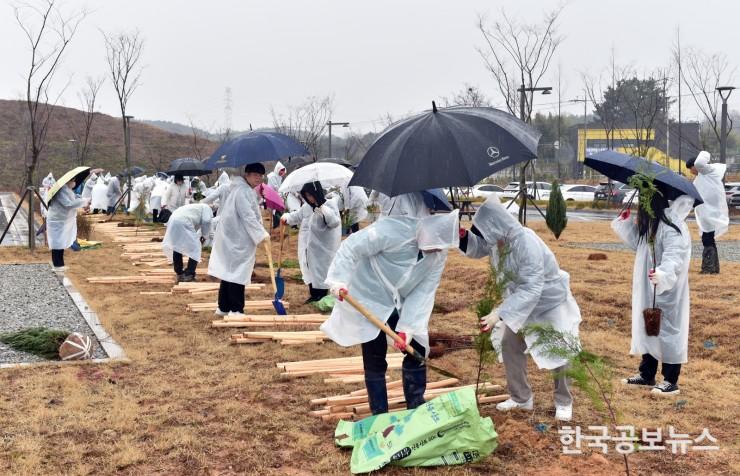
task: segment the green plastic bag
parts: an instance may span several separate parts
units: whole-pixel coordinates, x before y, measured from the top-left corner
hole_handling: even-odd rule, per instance
[[[340,421],[335,432],[335,439],[340,446],[352,446],[351,473],[364,473],[377,470],[389,464],[404,467],[456,465],[480,461],[493,452],[497,445],[497,435],[490,417],[481,418],[477,408],[474,388],[467,388],[439,396],[414,410],[370,417],[354,423]]]
[[[312,303],[319,311],[324,312],[331,312],[336,302],[336,298],[332,295],[328,295],[317,301]]]

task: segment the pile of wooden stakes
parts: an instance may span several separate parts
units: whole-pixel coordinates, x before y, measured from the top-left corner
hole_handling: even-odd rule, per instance
[[[172,288],[172,294],[206,295],[209,294],[217,293],[220,286],[220,282],[197,282],[181,282]],[[266,284],[258,283],[245,285],[245,291],[251,291],[260,290],[264,288]]]
[[[255,331],[250,331],[239,334],[233,334],[231,337],[231,344],[256,344],[273,341],[279,342],[282,345],[300,345],[312,343],[321,343],[329,338],[320,330],[318,331],[284,332],[268,331],[259,332]]]
[[[214,302],[207,302],[205,303],[190,303],[185,306],[188,312],[213,312],[218,308],[218,304]],[[246,301],[244,305],[244,310],[273,310],[274,308],[272,300],[255,300],[253,301]],[[287,310],[289,307],[289,303],[285,301],[281,301]]]
[[[318,374],[329,374],[330,379],[325,379],[325,383],[354,383],[364,381],[364,373],[362,357],[351,357],[277,363],[277,367],[283,371],[280,375],[285,378],[290,378],[303,377]],[[395,352],[388,354],[386,358],[388,365],[388,369],[400,369],[405,354]]]
[[[365,388],[346,394],[314,399],[309,401],[312,408],[320,408],[309,412],[310,415],[318,417],[325,421],[348,420],[359,420],[371,414],[368,398],[367,392]],[[458,379],[450,378],[444,380],[428,383],[424,397],[427,401],[444,394],[464,388],[475,388],[475,384],[460,386]],[[387,383],[389,412],[404,410],[406,406],[402,385],[402,380],[397,380]],[[483,394],[502,390],[501,386],[486,382],[479,385],[481,394],[478,398],[479,404],[497,403],[508,399],[510,395],[502,394],[490,396]]]
[[[325,321],[328,317],[327,315],[317,314],[311,314],[265,315],[241,314],[229,314],[221,319],[212,321],[212,327],[223,328],[262,327],[306,326],[313,327],[317,327]]]
[[[87,281],[91,283],[100,284],[172,284],[175,280],[174,274],[168,275],[142,275],[144,274],[136,276],[108,276],[88,277]]]

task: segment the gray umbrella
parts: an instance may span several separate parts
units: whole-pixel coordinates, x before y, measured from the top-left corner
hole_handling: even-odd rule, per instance
[[[210,174],[211,170],[206,169],[201,161],[193,158],[180,158],[172,161],[166,173],[170,175],[197,176]]]
[[[538,142],[541,134],[533,128],[510,114],[490,107],[454,107],[437,109],[433,101],[433,109],[390,125],[372,145],[358,165],[350,185],[358,185],[377,190],[389,196],[430,189],[457,186],[473,186],[482,179],[514,164],[536,158]]]

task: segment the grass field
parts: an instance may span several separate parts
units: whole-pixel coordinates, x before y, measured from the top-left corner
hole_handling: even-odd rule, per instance
[[[308,399],[353,390],[360,386],[328,386],[318,377],[282,381],[274,362],[357,355],[359,348],[342,349],[331,343],[284,347],[276,343],[253,346],[229,346],[229,329],[212,329],[210,313],[188,314],[184,305],[197,299],[174,296],[139,296],[145,285],[89,285],[84,278],[101,275],[126,275],[138,272],[113,243],[106,243],[102,249],[67,254],[68,274],[130,357],[130,363],[53,365],[0,371],[0,473],[23,475],[54,474],[245,474],[276,475],[349,474],[349,454],[333,447],[333,425],[308,416]],[[607,223],[572,223],[556,242],[540,222],[532,225],[553,249],[562,267],[571,274],[572,289],[582,311],[581,339],[586,348],[611,360],[615,369],[615,402],[622,424],[649,428],[673,426],[695,438],[705,426],[718,441],[721,451],[672,456],[670,451],[634,454],[630,458],[633,474],[740,474],[738,427],[740,419],[740,350],[737,339],[740,317],[737,287],[740,264],[724,262],[721,276],[699,276],[699,260],[692,261],[690,280],[692,306],[689,363],[683,367],[680,383],[683,392],[678,399],[654,399],[644,390],[622,388],[617,379],[635,373],[639,358],[629,355],[632,253],[609,251],[607,261],[586,261],[590,250],[565,247],[568,242],[617,241]],[[535,391],[535,412],[527,414],[500,414],[490,405],[483,410],[494,419],[501,447],[482,463],[468,466],[415,471],[387,469],[386,474],[619,474],[624,464],[612,445],[605,459],[597,455],[563,456],[557,432],[548,373],[538,371],[530,361],[530,378]],[[486,260],[473,261],[451,252],[430,330],[469,334],[476,330],[472,305],[480,296],[487,265]],[[469,350],[445,354],[437,363],[464,375],[468,384],[475,380],[475,351]],[[605,415],[595,410],[588,399],[576,389],[573,426],[605,425]],[[48,253],[0,248],[0,262],[49,261]],[[285,293],[293,312],[311,312],[301,304],[308,293],[303,286],[290,283]],[[262,252],[257,257],[256,281],[267,282],[268,274]],[[503,368],[499,364],[490,369],[491,381],[504,384]],[[266,289],[250,297],[265,300],[271,293]],[[704,349],[707,338],[717,344],[716,349]],[[737,226],[725,239],[739,239]],[[534,428],[539,422],[549,426],[543,433]],[[295,239],[287,256],[295,260]]]

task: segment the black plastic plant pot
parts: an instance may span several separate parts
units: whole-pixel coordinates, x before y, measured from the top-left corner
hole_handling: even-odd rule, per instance
[[[659,308],[648,308],[643,310],[643,316],[645,325],[645,329],[647,336],[658,336],[660,331],[660,325],[662,314],[662,310]]]

